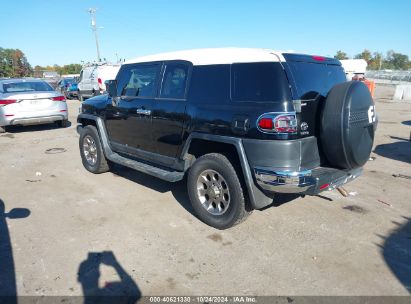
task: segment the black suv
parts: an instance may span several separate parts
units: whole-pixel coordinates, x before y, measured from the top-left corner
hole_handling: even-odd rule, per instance
[[[78,118],[80,138],[79,144],[83,165],[91,173],[101,173],[109,170],[110,163],[117,163],[171,182],[181,181],[186,175],[188,192],[193,208],[200,219],[215,228],[224,229],[239,223],[254,209],[260,209],[271,204],[276,193],[296,193],[302,195],[314,195],[324,190],[331,190],[359,176],[372,150],[376,121],[374,103],[366,86],[360,82],[347,82],[340,61],[331,58],[255,49],[222,48],[185,51],[143,57],[124,63],[115,79],[107,82],[109,94],[92,98],[83,103]]]

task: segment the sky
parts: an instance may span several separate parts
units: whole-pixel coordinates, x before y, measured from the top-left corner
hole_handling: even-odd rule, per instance
[[[38,0],[2,0],[0,7],[0,48],[18,48],[25,53],[31,65],[60,65],[92,61],[96,59],[96,49],[88,8],[97,8],[96,18],[98,29],[101,57],[113,62],[118,58],[130,59],[138,56],[178,50],[208,47],[247,47],[268,48],[278,50],[291,50],[302,53],[331,56],[341,49],[351,57],[366,49],[385,53],[391,49],[407,55],[411,58],[411,0],[356,0],[337,1],[313,0],[219,0],[110,0],[70,0],[66,1]]]

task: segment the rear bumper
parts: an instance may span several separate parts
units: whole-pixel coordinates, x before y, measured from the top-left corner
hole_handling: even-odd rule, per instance
[[[78,91],[66,91],[66,96],[78,96]]]
[[[318,167],[312,170],[294,171],[268,170],[265,168],[254,168],[254,173],[257,183],[265,192],[272,193],[295,193],[311,195],[315,195],[322,191],[334,189],[353,180],[362,174],[362,168],[358,168],[351,170],[341,170],[333,168],[323,167]]]
[[[56,121],[63,120],[67,119],[67,114],[63,114],[50,115],[34,117],[15,117],[17,118],[10,117],[6,117],[9,119],[1,121],[0,122],[0,126],[5,126],[22,125],[26,126],[27,125],[35,125],[39,124],[52,123]]]
[[[52,123],[56,121],[59,121],[67,119],[67,115],[52,115],[50,116],[33,117],[29,118],[17,118],[10,120],[9,125],[32,125],[39,124]]]

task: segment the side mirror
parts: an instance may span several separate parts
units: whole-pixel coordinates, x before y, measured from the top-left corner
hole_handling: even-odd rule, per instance
[[[107,80],[106,82],[105,80],[106,89],[110,97],[115,98],[113,97],[117,97],[117,81],[115,80]]]

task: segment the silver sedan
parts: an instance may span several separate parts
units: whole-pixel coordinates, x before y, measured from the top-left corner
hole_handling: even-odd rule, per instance
[[[41,80],[27,78],[25,79],[4,79],[0,80],[0,133],[5,131],[8,126],[13,125],[28,125],[50,123],[57,122],[60,127],[64,127],[68,126],[68,111],[65,97],[60,93],[56,92],[49,84]]]

